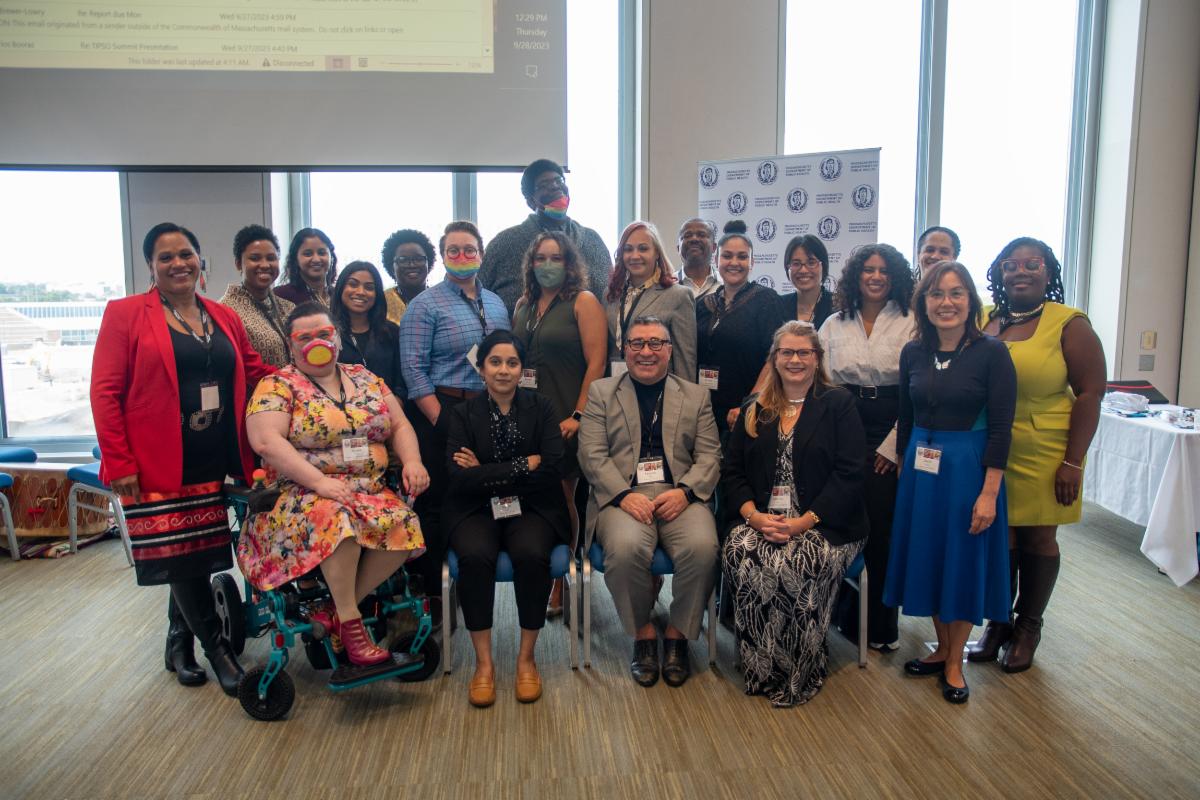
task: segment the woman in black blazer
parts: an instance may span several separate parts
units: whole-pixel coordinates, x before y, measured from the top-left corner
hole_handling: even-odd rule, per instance
[[[560,474],[565,449],[555,408],[549,400],[531,390],[519,387],[525,348],[509,331],[495,330],[479,346],[476,363],[488,391],[451,409],[447,443],[449,482],[443,520],[459,564],[458,594],[476,655],[476,671],[470,683],[469,701],[477,707],[490,706],[496,698],[491,642],[496,563],[502,548],[512,561],[521,638],[516,671],[516,699],[531,703],[541,697],[541,682],[534,658],[537,637],[546,620],[546,607],[551,588],[550,555],[557,543],[568,543],[571,529]]]
[[[863,506],[861,454],[865,448],[865,434],[850,392],[830,384],[819,339],[810,324],[795,321],[784,324],[774,335],[768,362],[772,368],[762,393],[733,428],[723,464],[722,487],[729,507],[741,516],[723,546],[722,565],[733,592],[735,631],[745,672],[746,694],[765,694],[776,707],[806,703],[819,691],[828,672],[825,639],[836,591],[845,572],[861,550],[870,527]]]

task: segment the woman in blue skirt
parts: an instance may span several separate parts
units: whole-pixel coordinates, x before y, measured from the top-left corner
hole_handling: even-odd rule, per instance
[[[953,703],[966,702],[970,693],[962,671],[963,650],[972,627],[997,614],[1003,617],[1010,607],[1006,505],[1002,479],[1010,445],[1016,393],[1016,373],[1005,344],[978,329],[981,302],[969,273],[960,263],[940,262],[922,277],[912,301],[919,335],[901,351],[898,451],[904,453],[897,498],[884,600],[887,605],[901,607],[904,615],[932,617],[939,647],[932,653],[904,664],[909,675],[939,675],[944,699]]]

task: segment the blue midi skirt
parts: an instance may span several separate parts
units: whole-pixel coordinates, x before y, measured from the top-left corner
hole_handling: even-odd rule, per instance
[[[986,619],[1008,620],[1011,608],[1006,491],[1002,483],[996,502],[996,518],[990,527],[978,534],[969,534],[973,506],[983,486],[986,469],[981,463],[988,431],[940,431],[914,427],[904,458],[898,489],[883,602],[888,606],[900,607],[906,616],[938,617],[941,622],[969,621],[978,626]],[[916,446],[933,446],[942,449],[941,464],[937,475],[916,470],[914,463]]]

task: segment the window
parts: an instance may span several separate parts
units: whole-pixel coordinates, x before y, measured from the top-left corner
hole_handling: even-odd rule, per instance
[[[89,394],[91,362],[105,301],[125,296],[125,267],[118,172],[90,173],[39,171],[0,171],[0,219],[5,219],[7,253],[0,265],[0,375],[3,381],[4,437],[94,436]]]
[[[1062,259],[1074,74],[1077,3],[1022,0],[999,4],[951,0],[948,12],[945,105],[940,221],[958,232],[964,245],[960,258],[970,271],[987,302],[987,269],[1002,247],[1017,236],[1032,236],[1047,242]]]
[[[423,232],[436,244],[445,226],[453,218],[452,177],[449,173],[407,172],[392,173],[374,172],[314,172],[310,178],[312,225],[324,231],[333,241],[340,267],[354,260],[367,260],[379,268],[390,287],[391,283],[380,260],[383,243],[393,231],[403,228],[414,228]],[[439,260],[428,278],[431,284],[441,280],[443,269]]]
[[[913,238],[921,42],[921,3],[898,3],[893,0],[861,0],[837,4],[812,0],[790,0],[787,7],[786,91],[784,151],[789,154],[880,147],[879,239],[909,255]]]

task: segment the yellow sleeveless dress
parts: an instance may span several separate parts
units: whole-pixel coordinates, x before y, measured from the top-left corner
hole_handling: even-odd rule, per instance
[[[1062,352],[1061,341],[1063,329],[1072,319],[1087,316],[1075,308],[1047,301],[1033,336],[1024,341],[1006,342],[1017,376],[1017,395],[1011,447],[1005,477],[1008,496],[1008,523],[1012,527],[1068,524],[1079,521],[1081,514],[1081,496],[1070,506],[1059,505],[1054,494],[1054,476],[1066,452],[1071,412],[1075,398],[1067,378],[1067,366]],[[983,319],[988,320],[991,307],[984,309]]]

